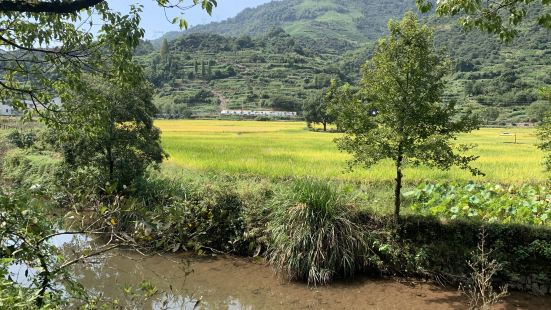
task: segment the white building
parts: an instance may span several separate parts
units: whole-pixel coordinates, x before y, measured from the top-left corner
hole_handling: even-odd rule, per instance
[[[14,116],[21,115],[21,112],[13,108],[12,106],[5,103],[0,102],[0,116]],[[36,107],[35,106],[31,100],[25,100],[24,102],[26,105],[28,109],[33,109]],[[52,104],[57,105],[61,105],[61,100],[58,96],[52,100]],[[44,108],[39,105],[38,104],[38,109]]]
[[[234,115],[239,116],[263,116],[284,117],[295,117],[297,116],[297,112],[278,111],[261,111],[239,110],[222,110],[220,114],[224,116],[230,116]]]
[[[1,103],[0,104],[0,116],[10,116],[15,115],[15,111],[14,110],[11,106]]]

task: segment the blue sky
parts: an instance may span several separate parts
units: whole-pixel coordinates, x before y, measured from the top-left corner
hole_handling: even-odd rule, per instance
[[[121,12],[126,13],[130,5],[138,3],[143,5],[142,22],[142,27],[146,30],[145,39],[153,39],[162,36],[162,34],[171,31],[179,31],[178,25],[172,25],[168,20],[180,15],[180,11],[174,9],[170,10],[166,10],[166,17],[165,10],[156,5],[154,0],[116,0],[108,2],[110,7]],[[198,7],[184,12],[184,17],[188,22],[190,26],[224,20],[234,16],[245,8],[257,6],[264,3],[270,2],[272,0],[218,0],[218,7],[213,10],[212,17]],[[186,0],[186,2],[191,3],[191,0]]]

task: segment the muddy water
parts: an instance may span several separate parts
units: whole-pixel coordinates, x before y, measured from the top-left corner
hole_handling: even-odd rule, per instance
[[[147,257],[126,251],[116,251],[95,260],[89,267],[83,266],[76,269],[82,282],[86,287],[111,297],[121,297],[121,287],[127,284],[137,284],[145,280],[149,280],[162,291],[169,292],[162,303],[159,299],[143,301],[134,306],[139,309],[162,309],[164,304],[169,309],[228,309],[466,309],[465,301],[457,291],[426,284],[399,283],[391,280],[358,279],[354,282],[333,284],[329,287],[309,288],[304,284],[289,283],[276,278],[272,270],[264,264],[233,257],[199,258],[188,255],[171,255]],[[501,309],[551,309],[551,298],[533,296],[526,294],[514,294],[496,308]]]

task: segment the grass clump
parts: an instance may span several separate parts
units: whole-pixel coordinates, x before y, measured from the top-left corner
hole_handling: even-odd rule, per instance
[[[297,280],[306,281],[312,285],[325,284],[330,282],[336,277],[351,277],[362,267],[363,255],[367,246],[362,229],[357,222],[356,213],[349,196],[338,188],[324,182],[311,179],[296,180],[290,190],[283,190],[276,194],[273,200],[273,212],[268,227],[271,234],[271,241],[269,253],[270,262],[275,268],[277,272],[290,280]]]

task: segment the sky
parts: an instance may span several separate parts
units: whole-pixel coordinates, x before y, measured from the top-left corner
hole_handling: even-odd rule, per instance
[[[170,31],[179,31],[179,25],[174,25],[169,22],[172,18],[180,15],[181,11],[176,9],[166,10],[166,16],[164,9],[157,6],[154,0],[116,0],[108,2],[110,7],[123,13],[127,13],[131,4],[139,4],[143,5],[143,9],[141,26],[146,30],[145,39],[155,39]],[[218,6],[213,11],[212,16],[210,16],[204,11],[199,6],[184,12],[184,18],[187,20],[190,27],[195,25],[208,23],[227,19],[233,17],[246,8],[253,7],[272,1],[270,0],[218,0]],[[191,3],[191,0],[185,0],[184,4]]]

